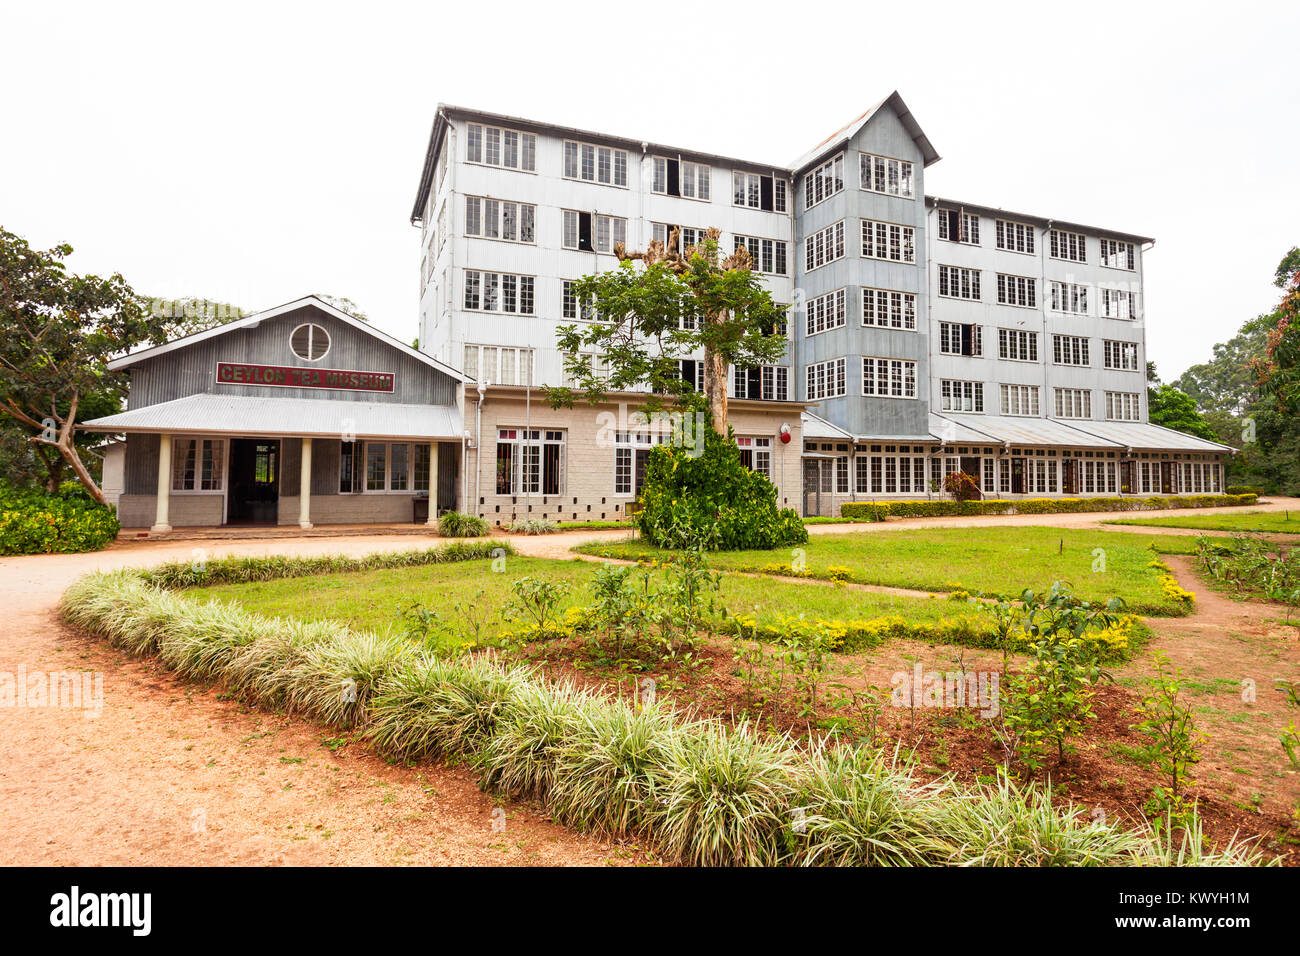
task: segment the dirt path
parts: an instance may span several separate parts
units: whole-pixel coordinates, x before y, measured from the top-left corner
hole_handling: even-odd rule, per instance
[[[1277,738],[1290,719],[1300,717],[1275,688],[1275,678],[1300,679],[1300,628],[1281,623],[1286,611],[1280,606],[1251,601],[1237,601],[1211,588],[1193,572],[1193,559],[1183,556],[1165,556],[1181,586],[1197,594],[1197,613],[1185,618],[1146,618],[1155,635],[1148,650],[1164,652],[1191,682],[1189,689],[1198,728],[1209,737],[1202,747],[1202,761],[1192,770],[1195,779],[1214,784],[1233,796],[1242,807],[1262,805],[1285,813],[1300,804],[1300,773],[1290,766]],[[1145,692],[1140,680],[1152,672],[1150,653],[1140,656],[1115,673],[1118,679],[1138,693]]]
[[[96,718],[69,707],[0,707],[0,865],[322,864],[597,865],[637,862],[637,850],[583,837],[549,822],[533,808],[505,803],[504,830],[494,830],[499,803],[478,789],[470,772],[441,765],[392,766],[314,724],[247,709],[209,689],[180,682],[150,661],[136,661],[61,624],[56,611],[59,595],[72,580],[89,571],[190,557],[194,543],[123,545],[98,554],[0,558],[0,605],[8,610],[0,642],[0,680],[6,675],[85,670],[102,674],[102,712]],[[430,545],[428,538],[389,538],[229,543],[207,549],[209,555],[264,553],[353,553]]]

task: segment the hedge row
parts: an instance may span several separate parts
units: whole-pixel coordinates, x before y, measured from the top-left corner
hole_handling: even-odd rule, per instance
[[[249,702],[355,730],[381,754],[402,761],[433,758],[461,759],[479,772],[481,785],[498,793],[540,801],[560,823],[617,838],[641,838],[668,861],[698,865],[1238,865],[1262,862],[1259,852],[1234,840],[1219,852],[1204,851],[1198,823],[1183,837],[1109,826],[1072,807],[1054,807],[1049,790],[1008,783],[963,787],[952,782],[920,783],[879,751],[831,743],[802,746],[740,726],[684,717],[662,701],[642,707],[504,665],[483,653],[453,658],[435,656],[396,637],[354,632],[335,622],[305,622],[252,615],[234,605],[196,602],[149,585],[135,571],[84,577],[63,596],[64,617],[131,653],[154,655],[183,678],[218,682]]]
[[[967,501],[943,500],[918,500],[844,503],[841,507],[841,516],[855,520],[882,521],[889,517],[917,517],[981,515],[1070,513],[1134,511],[1255,505],[1258,497],[1252,493],[1235,495],[1197,495],[1158,497],[1041,498],[1014,500],[994,499]]]
[[[0,486],[0,555],[11,555],[45,553],[74,553],[101,550],[114,541],[121,528],[114,509],[97,503],[82,494],[71,493],[66,496],[52,496],[39,492],[22,492]]]
[[[332,555],[310,557],[266,556],[239,556],[215,559],[197,558],[190,561],[170,562],[137,572],[146,583],[165,589],[257,582],[293,577],[358,572],[439,564],[499,557],[516,553],[509,542],[477,541],[451,543],[420,550],[381,552],[357,557]]]

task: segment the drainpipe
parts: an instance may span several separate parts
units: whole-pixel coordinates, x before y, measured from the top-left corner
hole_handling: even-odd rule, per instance
[[[481,413],[482,405],[485,400],[486,382],[480,381],[477,385],[475,440],[475,462],[476,466],[475,487],[475,509],[479,508],[479,503],[481,491]]]

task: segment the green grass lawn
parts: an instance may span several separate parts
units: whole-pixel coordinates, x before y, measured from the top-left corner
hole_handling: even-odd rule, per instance
[[[1178,601],[1163,593],[1161,573],[1151,567],[1153,546],[1162,553],[1195,553],[1195,539],[1189,536],[1134,535],[1123,532],[1026,527],[949,528],[813,535],[805,547],[807,572],[825,578],[832,567],[846,568],[850,581],[930,591],[966,590],[1017,596],[1027,586],[1042,591],[1056,581],[1068,582],[1083,599],[1101,601],[1121,596],[1135,613],[1176,615],[1184,613]],[[788,574],[795,556],[792,550],[725,552],[709,557],[713,567]],[[671,555],[634,541],[593,543],[579,547],[584,553],[621,558],[653,557],[666,560]],[[1097,549],[1104,551],[1104,571],[1099,560]]]
[[[416,601],[462,627],[469,607],[480,608],[492,636],[507,628],[500,612],[511,597],[513,582],[528,575],[566,583],[570,588],[562,607],[591,604],[590,586],[597,566],[589,561],[510,557],[500,572],[487,560],[197,588],[185,592],[191,599],[235,601],[251,612],[272,616],[339,620],[361,630],[383,631],[396,625],[397,610]],[[784,582],[724,574],[720,594],[721,602],[733,613],[753,614],[766,623],[783,614],[831,620],[860,620],[900,615],[916,625],[936,622],[944,618],[983,618],[971,604],[945,600],[889,596],[815,583]]]
[[[1184,528],[1204,530],[1300,534],[1300,513],[1247,511],[1232,513],[1221,513],[1185,516],[1132,518],[1107,521],[1106,524]]]

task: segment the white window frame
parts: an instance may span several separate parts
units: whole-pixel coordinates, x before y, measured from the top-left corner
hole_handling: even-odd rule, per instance
[[[847,316],[847,290],[843,288],[809,299],[805,304],[806,316],[806,338],[828,331],[846,326]]]
[[[805,174],[803,183],[805,203],[804,210],[810,209],[840,193],[844,187],[844,153],[841,153],[827,160],[814,169]]]
[[[1102,317],[1126,321],[1137,320],[1137,294],[1131,290],[1102,287],[1101,291],[1101,313]]]
[[[1060,334],[1052,334],[1053,364],[1064,366],[1081,367],[1087,367],[1091,366],[1090,357],[1090,342],[1089,337]]]
[[[982,326],[977,323],[960,323],[940,321],[939,326],[939,354],[969,357],[983,357],[982,342]],[[971,335],[972,345],[972,351],[968,354],[962,351],[961,346],[962,337],[960,329],[969,324],[973,330]]]
[[[998,219],[995,223],[995,242],[998,250],[1030,255],[1035,255],[1035,229],[1033,225],[1012,220]]]
[[[940,406],[942,411],[973,413],[984,413],[983,381],[943,379],[940,382]]]
[[[862,394],[869,397],[914,400],[918,397],[917,362],[913,360],[873,356],[863,356],[862,361],[863,378],[862,385]]]
[[[735,248],[745,246],[755,267],[753,271],[763,274],[786,276],[789,270],[789,254],[787,242],[781,240],[735,234],[734,239]],[[777,268],[779,258],[782,268]]]
[[[886,221],[861,219],[860,253],[862,257],[910,264],[916,262],[915,227]]]
[[[485,343],[465,343],[464,350],[463,372],[472,380],[495,385],[535,385],[533,379],[536,373],[535,348],[508,346]],[[505,381],[502,369],[506,367],[505,358],[509,352],[513,381]],[[491,369],[484,369],[484,357],[490,355],[493,365]],[[526,365],[526,375],[520,376],[520,370]]]
[[[1139,342],[1103,339],[1104,368],[1108,370],[1129,371],[1140,371],[1139,348]]]
[[[845,220],[839,220],[805,237],[805,272],[810,272],[841,259],[845,256],[844,228]]]
[[[821,362],[808,364],[805,368],[806,397],[808,401],[819,401],[832,398],[843,397],[847,394],[846,377],[847,362],[845,356]]]
[[[465,200],[465,236],[521,244],[536,245],[536,205],[527,203],[490,197],[466,195]],[[506,236],[507,226],[507,207],[514,207],[514,238]],[[488,231],[489,214],[493,220],[494,233]],[[525,224],[529,226],[530,238],[524,238]]]
[[[1100,242],[1100,263],[1103,267],[1131,271],[1136,271],[1136,248],[1134,243],[1122,240],[1102,238]]]
[[[939,296],[969,301],[981,301],[981,291],[980,287],[981,269],[939,264],[938,269],[938,279],[936,286]]]
[[[976,246],[980,245],[980,216],[976,213],[968,213],[963,210],[940,207],[936,207],[936,236],[940,240]],[[960,214],[961,232],[960,237],[955,238],[950,235],[949,214],[954,212]]]
[[[562,171],[564,179],[622,188],[629,188],[629,151],[577,140],[565,139],[562,146]],[[602,160],[608,160],[608,179],[601,179],[602,170],[606,168]],[[591,175],[587,175],[588,167]]]
[[[910,292],[864,287],[862,291],[862,326],[912,331],[916,330],[916,295]]]
[[[1065,230],[1049,229],[1048,245],[1050,258],[1057,260],[1083,263],[1087,263],[1086,242],[1086,234]]]
[[[1037,309],[1036,281],[1034,277],[1000,273],[996,273],[997,300],[998,304],[1021,308]]]
[[[1053,280],[1050,284],[1050,311],[1066,314],[1088,315],[1088,287],[1083,284],[1064,282]]]
[[[744,436],[738,435],[735,440],[738,448],[742,455],[743,466],[743,452],[749,452],[751,457],[751,465],[747,466],[751,470],[765,475],[769,480],[773,480],[773,467],[772,438],[767,436]]]
[[[860,188],[867,191],[905,198],[914,198],[914,164],[909,161],[860,151]]]
[[[998,356],[1000,360],[1033,363],[1039,362],[1038,341],[1038,333],[1034,331],[1016,329],[998,328]]]
[[[1091,399],[1092,393],[1091,389],[1083,388],[1064,388],[1056,387],[1054,391],[1054,403],[1055,417],[1065,419],[1075,419],[1086,420],[1092,418]]]
[[[224,494],[228,464],[228,442],[223,438],[196,435],[196,436],[174,436],[171,445],[171,494],[185,495],[190,494]],[[192,445],[194,456],[194,471],[188,474],[182,467],[183,453],[187,456]],[[203,477],[205,463],[211,465],[208,479]]]
[[[1003,383],[999,385],[1001,414],[1020,417],[1036,417],[1040,415],[1039,386],[1034,385],[1012,384]]]
[[[1131,392],[1107,391],[1105,395],[1106,405],[1106,418],[1110,421],[1121,421],[1134,422],[1141,421],[1141,392]]]
[[[468,123],[466,130],[466,162],[470,163],[536,174],[537,134],[479,123]],[[506,163],[511,137],[515,140],[514,151],[516,162],[512,165]],[[491,162],[489,148],[490,142],[495,137],[497,162]],[[475,130],[479,131],[476,157]]]
[[[498,496],[547,495],[560,496],[566,494],[567,474],[567,430],[550,428],[531,428],[502,425],[497,428],[498,433],[492,456],[493,473],[491,494]],[[503,444],[515,449],[511,456],[510,491],[501,492],[496,485],[499,450]],[[557,467],[559,472],[555,492],[543,491],[546,487],[546,456],[543,451],[547,446],[559,448]],[[531,472],[535,468],[535,476],[525,474],[525,469]]]
[[[536,315],[536,276],[502,273],[467,268],[464,272],[464,287],[461,302],[462,310],[507,315]],[[505,309],[507,279],[513,279],[515,309]],[[498,308],[487,308],[488,299],[487,292],[490,285],[495,289],[495,302]],[[471,295],[476,296],[476,305],[469,304]],[[528,308],[524,308],[526,300]]]

